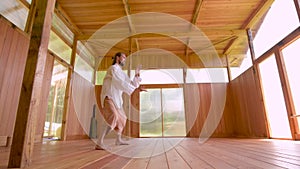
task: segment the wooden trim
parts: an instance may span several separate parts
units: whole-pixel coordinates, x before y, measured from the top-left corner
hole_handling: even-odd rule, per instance
[[[275,53],[276,62],[277,62],[278,71],[280,78],[282,89],[286,107],[288,120],[289,120],[289,124],[291,129],[292,138],[295,140],[295,134],[300,132],[298,130],[298,125],[294,123],[296,122],[291,117],[297,114],[296,113],[294,108],[294,104],[290,88],[289,81],[287,77],[287,74],[284,62],[282,53],[279,48],[276,48]]]
[[[71,140],[76,140],[89,139],[89,136],[87,135],[68,135],[66,138],[66,140],[70,141]]]
[[[179,88],[184,86],[181,84],[146,84],[144,85],[140,85],[147,89],[160,88]]]
[[[300,20],[300,0],[294,0],[294,2],[296,10],[298,16],[299,22]]]
[[[67,138],[67,126],[68,120],[67,122],[69,111],[69,106],[70,98],[72,90],[72,78],[74,71],[74,67],[76,54],[77,48],[77,38],[78,37],[74,36],[71,58],[70,65],[71,63],[71,67],[68,67],[68,71],[66,87],[64,101],[63,114],[62,123],[61,136],[61,140],[66,140]]]

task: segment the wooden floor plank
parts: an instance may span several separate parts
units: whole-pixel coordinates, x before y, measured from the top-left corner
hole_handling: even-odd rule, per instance
[[[172,144],[171,140],[171,138],[169,143],[168,139],[165,139],[164,141],[164,145],[166,153],[166,156],[169,168],[172,169],[187,169],[192,167],[188,165],[188,164],[178,153],[175,148],[176,144]]]
[[[95,143],[91,140],[63,141],[48,141],[41,143],[35,145],[32,162],[28,168],[37,169],[70,169],[79,168],[83,169],[98,168],[105,168],[144,169],[195,168],[250,168],[270,168],[274,169],[287,168],[300,168],[300,143],[296,141],[261,139],[244,139],[222,138],[212,138],[208,140],[203,144],[198,143],[198,138],[187,138],[183,139],[175,138],[137,138],[129,140],[130,145],[120,146],[116,146],[113,141],[108,140],[107,144],[113,148],[111,152],[100,150],[94,150]],[[0,156],[0,168],[7,168],[9,153],[9,148],[5,148],[1,147]]]
[[[178,153],[189,165],[192,168],[198,168],[213,169],[213,167],[208,163],[204,161],[194,154],[193,154],[190,152],[186,150],[182,147],[180,146],[176,146],[175,148]]]
[[[261,161],[274,165],[274,167],[289,168],[300,168],[300,159],[291,159],[289,155],[287,158],[282,156],[282,154],[279,155],[277,154],[272,153],[277,150],[277,148],[271,145],[267,146],[270,148],[263,150],[266,145],[262,144],[261,143],[261,148],[257,147],[258,148],[247,148],[249,144],[240,141],[239,144],[233,144],[229,142],[224,141],[224,142],[215,145],[219,146],[217,147],[225,148],[229,146],[230,145],[232,151],[234,151],[240,155],[254,159],[258,161]]]
[[[155,169],[159,168],[162,169],[166,169],[170,168],[168,166],[165,151],[164,153],[163,139],[157,139],[155,148],[154,148],[152,152],[151,157],[147,166],[147,169]]]

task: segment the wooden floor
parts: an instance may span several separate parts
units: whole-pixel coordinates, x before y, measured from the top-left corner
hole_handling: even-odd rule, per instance
[[[105,168],[118,169],[122,168],[129,169],[140,169],[144,168],[155,169],[165,169],[169,168],[180,169],[195,168],[199,169],[204,168],[219,168],[223,169],[238,168],[266,168],[270,169],[283,168],[300,168],[300,142],[283,140],[257,139],[223,139],[216,138],[210,139],[200,145],[198,138],[186,138],[182,139],[174,138],[140,138],[129,140],[130,145],[116,146],[113,144],[113,140],[106,140],[106,144],[111,145],[111,152],[100,150],[94,150],[94,142],[90,140],[70,141],[63,142],[57,141],[46,141],[42,144],[37,144],[34,148],[34,155],[33,160],[29,168],[37,168],[46,169],[51,168],[60,169],[65,168],[72,169],[79,168],[84,169]],[[9,153],[9,149],[2,147],[0,153],[0,168],[7,168]]]

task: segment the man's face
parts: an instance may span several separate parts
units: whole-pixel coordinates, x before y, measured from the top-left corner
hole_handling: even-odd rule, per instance
[[[120,66],[124,66],[125,64],[126,59],[126,55],[122,54],[119,58],[118,63]]]

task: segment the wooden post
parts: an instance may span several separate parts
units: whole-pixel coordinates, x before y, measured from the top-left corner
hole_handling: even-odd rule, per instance
[[[34,145],[35,132],[36,116],[38,112],[39,105],[39,101],[41,96],[42,87],[43,73],[46,61],[47,52],[51,26],[51,18],[54,10],[55,0],[41,1],[43,0],[33,0],[31,10],[34,12],[28,16],[34,17],[33,18],[32,30],[27,32],[31,32],[29,48],[25,68],[20,96],[16,118],[11,149],[10,154],[8,166],[10,168],[16,168],[25,167],[30,164]]]
[[[72,65],[68,67],[68,71],[66,88],[65,93],[64,101],[63,114],[62,124],[61,135],[61,140],[65,141],[67,137],[66,133],[67,125],[67,120],[68,116],[70,99],[72,88],[72,81],[73,77],[74,69],[77,47],[77,36],[74,36],[72,48],[72,51],[70,65]]]
[[[252,33],[251,29],[247,29],[247,35],[249,48],[251,56],[253,67],[253,73],[255,84],[256,89],[257,87],[258,94],[261,99],[263,107],[266,107],[263,98],[263,93],[261,85],[262,84],[261,80],[260,75],[258,72],[258,66],[259,65],[255,64],[255,54],[253,44],[253,40]],[[267,135],[270,139],[270,128],[269,123],[267,119],[267,115],[265,109],[264,110],[264,115],[265,121],[264,119],[266,126]]]
[[[282,89],[286,107],[288,120],[289,120],[289,124],[291,131],[292,139],[295,140],[296,138],[296,134],[298,134],[299,133],[297,121],[292,117],[297,114],[296,113],[292,96],[290,88],[289,80],[288,79],[286,70],[283,58],[283,56],[279,48],[278,47],[276,51],[275,49],[275,56],[276,60],[281,83]]]
[[[229,82],[232,81],[232,78],[230,66],[228,55],[225,55],[226,59],[227,71],[228,76],[228,80]]]
[[[133,96],[130,96],[125,98],[127,99],[126,101],[128,105],[127,104],[126,108],[127,106],[126,111],[128,111],[128,115],[127,119],[128,117],[126,128],[126,136],[130,138],[132,134],[130,133],[132,133],[131,129],[131,125],[133,122],[131,118],[131,105],[132,107],[131,102],[131,97]],[[127,72],[127,74],[130,78],[131,74],[132,62],[132,57],[130,57],[129,60],[129,64]],[[132,47],[133,43],[132,42],[132,38],[129,38],[129,47],[128,51],[129,49],[128,55],[131,55],[132,53]]]

